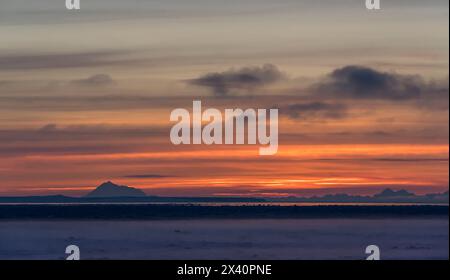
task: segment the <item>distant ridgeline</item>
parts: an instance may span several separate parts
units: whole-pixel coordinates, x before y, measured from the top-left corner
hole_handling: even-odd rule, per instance
[[[35,196],[13,197],[0,197],[0,203],[103,203],[125,203],[130,202],[141,203],[164,202],[183,203],[181,202],[192,203],[225,202],[267,202],[263,199],[253,198],[225,197],[171,197],[149,196],[139,189],[126,186],[117,185],[109,181],[102,184],[86,195],[82,197],[72,197],[60,195],[48,196]]]
[[[345,194],[338,194],[308,197],[259,198],[245,197],[171,197],[149,196],[139,189],[126,186],[120,186],[109,181],[102,184],[83,197],[72,197],[59,195],[51,196],[35,196],[13,197],[0,197],[0,203],[93,203],[100,202],[125,203],[129,202],[144,203],[158,202],[175,203],[225,203],[240,202],[244,203],[285,202],[312,203],[316,202],[333,203],[412,203],[435,204],[449,204],[449,192],[423,195],[416,195],[405,190],[398,191],[387,189],[373,196],[357,196]]]
[[[405,190],[401,190],[397,191],[389,189],[386,189],[381,192],[372,196],[363,196],[343,194],[336,194],[320,196],[315,196],[307,198],[295,197],[277,199],[273,199],[270,201],[308,202],[319,202],[342,203],[412,203],[449,204],[449,192],[439,193],[434,193],[423,195],[416,195]]]

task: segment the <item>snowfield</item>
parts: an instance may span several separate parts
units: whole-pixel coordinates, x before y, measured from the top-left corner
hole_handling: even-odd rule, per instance
[[[0,221],[0,259],[65,259],[65,247],[72,244],[80,247],[81,259],[210,259],[242,260],[315,259],[366,259],[365,248],[370,245],[378,245],[381,251],[381,259],[449,259],[449,220],[444,218],[412,219],[340,219],[240,220],[122,221]]]

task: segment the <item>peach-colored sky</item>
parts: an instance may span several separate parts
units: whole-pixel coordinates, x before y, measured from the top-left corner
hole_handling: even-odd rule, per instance
[[[279,196],[320,194],[342,192],[372,194],[384,188],[406,189],[420,193],[439,192],[448,190],[448,122],[448,40],[448,0],[418,1],[384,1],[382,11],[366,11],[362,0],[331,1],[245,0],[86,1],[81,11],[71,12],[49,0],[26,2],[5,0],[0,5],[0,195],[62,194],[81,195],[107,180],[144,189],[149,194],[178,196],[207,195]],[[280,112],[279,154],[269,157],[260,157],[255,146],[172,146],[169,138],[171,109],[192,107],[192,100],[202,100],[204,107],[227,108],[278,108]],[[251,84],[241,77],[252,77]]]

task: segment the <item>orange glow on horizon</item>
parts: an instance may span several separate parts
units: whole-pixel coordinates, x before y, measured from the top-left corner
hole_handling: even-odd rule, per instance
[[[438,145],[372,144],[370,145],[289,145],[281,146],[278,154],[274,156],[259,156],[255,146],[241,146],[236,149],[226,147],[204,150],[137,152],[110,154],[54,154],[30,155],[20,158],[12,158],[7,163],[25,167],[29,178],[11,179],[12,185],[28,187],[14,187],[14,189],[4,189],[3,193],[28,192],[42,194],[76,193],[85,194],[103,181],[112,180],[118,183],[143,189],[150,193],[168,192],[181,196],[190,191],[214,193],[234,193],[231,189],[244,193],[261,195],[269,191],[275,195],[304,189],[361,188],[399,186],[425,188],[432,186],[448,187],[448,145]],[[158,174],[168,174],[168,176],[144,178],[122,177],[127,174],[136,174],[145,172],[151,170]],[[41,180],[36,184],[37,179],[48,173],[56,178],[52,180]],[[53,168],[56,164],[59,168],[57,174]],[[14,172],[8,171],[13,178]],[[0,162],[0,173],[3,166]]]

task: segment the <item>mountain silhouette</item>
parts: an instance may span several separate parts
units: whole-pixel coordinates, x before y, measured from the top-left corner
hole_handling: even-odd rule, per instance
[[[405,190],[400,190],[396,191],[388,188],[388,189],[383,190],[382,192],[375,195],[374,194],[374,198],[387,198],[404,197],[413,197],[414,195],[414,194]]]
[[[448,204],[449,199],[449,195],[448,191],[444,193],[433,193],[422,195],[417,195],[404,189],[398,190],[393,190],[388,188],[372,196],[351,195],[346,193],[334,194],[329,194],[321,196],[303,197],[274,198],[269,200],[281,202],[283,201],[294,202],[316,202],[339,203],[425,203],[444,203]]]
[[[145,197],[146,195],[144,192],[138,189],[126,186],[117,185],[110,181],[104,183],[99,186],[94,190],[87,194],[85,197],[95,198],[104,197]]]

